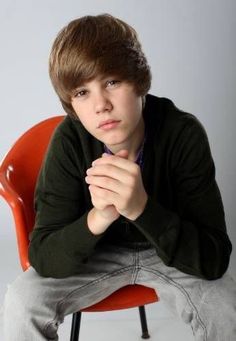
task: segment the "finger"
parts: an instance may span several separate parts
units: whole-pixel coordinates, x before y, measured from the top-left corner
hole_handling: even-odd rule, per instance
[[[94,185],[90,185],[89,188],[92,194],[93,195],[97,196],[97,197],[107,201],[110,204],[115,204],[116,201],[119,196],[119,195],[111,191]]]
[[[125,190],[126,187],[127,189],[127,185],[120,182],[115,179],[109,177],[95,176],[87,176],[85,179],[86,182],[91,185],[97,186],[104,189],[109,190],[113,192],[121,195]]]
[[[107,157],[105,157],[99,158],[94,161],[93,160],[92,166],[103,164],[110,164],[128,171],[134,171],[139,166],[134,162],[129,160],[115,155],[109,155],[109,153]]]
[[[104,200],[104,199],[99,197],[94,194],[92,190],[90,190],[91,200],[93,205],[98,209],[103,209],[108,206],[112,204],[106,201],[108,200]]]
[[[124,149],[122,150],[121,150],[114,155],[127,159],[128,159],[128,154],[129,154],[128,150]]]
[[[100,164],[102,165],[97,165],[87,170],[87,175],[90,176],[103,176],[107,177],[112,178],[124,184],[128,184],[127,185],[131,182],[132,183],[133,174],[123,169],[110,164]]]
[[[114,155],[127,159],[128,159],[128,154],[129,154],[128,150],[124,149],[122,150],[121,150]],[[108,156],[112,154],[107,153],[104,153],[103,152],[102,157],[110,157]]]

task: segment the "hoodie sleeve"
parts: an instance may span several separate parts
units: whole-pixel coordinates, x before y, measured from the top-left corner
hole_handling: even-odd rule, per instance
[[[215,169],[206,132],[200,122],[196,118],[190,120],[182,130],[178,138],[173,144],[173,150],[171,162],[173,166],[172,178],[177,205],[174,211],[168,209],[164,207],[151,197],[149,196],[146,206],[143,212],[133,223],[146,237],[155,247],[159,256],[160,256],[166,265],[175,267],[183,272],[207,279],[211,280],[216,279],[222,276],[228,267],[232,247],[226,231],[225,217],[223,205],[219,189],[215,179]]]
[[[85,263],[103,234],[96,236],[91,233],[87,225],[87,216],[89,211],[85,204],[85,197],[83,184],[79,170],[78,163],[78,157],[74,155],[74,149],[70,142],[57,132],[52,140],[38,178],[35,194],[35,206],[36,216],[35,225],[30,239],[29,254],[30,263],[41,276],[48,277],[61,278],[71,276],[79,273],[81,265]]]

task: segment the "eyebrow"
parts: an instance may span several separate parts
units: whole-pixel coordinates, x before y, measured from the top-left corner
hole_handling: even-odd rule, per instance
[[[108,78],[115,78],[119,77],[113,74],[111,74],[109,75],[99,76],[95,78],[97,79],[99,81],[103,81]],[[72,91],[72,93],[74,93],[80,89],[87,86],[85,85],[90,82],[89,80],[87,81],[85,81],[76,86]],[[94,77],[94,79],[91,79],[91,81],[95,79]]]

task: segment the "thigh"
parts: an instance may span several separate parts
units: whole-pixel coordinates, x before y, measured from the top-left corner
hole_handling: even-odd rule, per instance
[[[49,277],[42,277],[31,267],[26,271],[18,276],[18,278],[8,287],[7,300],[12,306],[16,305],[28,310],[36,310],[39,306],[42,314],[53,314],[64,315],[69,314],[99,301],[121,287],[130,283],[132,274],[133,261],[133,257],[132,253],[118,250],[108,247],[104,247],[96,250],[87,263],[77,267],[80,267],[77,275],[65,278],[56,279]]]
[[[166,266],[158,256],[154,248],[148,250],[142,251],[139,256],[140,270],[137,274],[137,281],[150,281],[160,288],[161,291],[166,291],[186,297],[187,300],[194,303],[203,302],[209,297],[214,297],[214,301],[217,302],[226,300],[235,302],[236,298],[236,283],[227,271],[221,278],[214,280],[207,280],[191,275],[182,272],[175,268],[170,266]]]
[[[139,273],[137,273],[136,282],[154,288],[162,301],[171,309],[173,313],[187,323],[190,323],[197,340],[231,340],[232,336],[236,333],[235,329],[236,313],[236,283],[227,272],[222,278],[211,281],[198,278],[182,272],[172,267],[167,267],[157,255],[155,249],[151,249],[141,253],[139,257],[140,261]]]
[[[18,334],[22,334],[22,339],[26,340],[30,339],[45,340],[49,338],[57,340],[57,329],[60,323],[62,323],[65,315],[73,313],[99,301],[121,287],[130,283],[132,278],[133,256],[131,252],[119,250],[109,247],[106,247],[96,250],[87,263],[79,267],[78,274],[67,278],[58,279],[40,277],[32,267],[20,275],[9,287],[5,297],[4,308],[4,321],[5,337],[10,340],[14,340],[18,339]],[[12,329],[12,320],[14,320],[14,329]]]

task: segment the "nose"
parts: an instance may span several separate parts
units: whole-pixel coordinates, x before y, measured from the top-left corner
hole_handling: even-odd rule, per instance
[[[112,108],[112,104],[108,97],[105,93],[101,91],[102,92],[97,93],[95,97],[94,102],[95,111],[97,114],[102,113],[108,111],[110,111]]]

